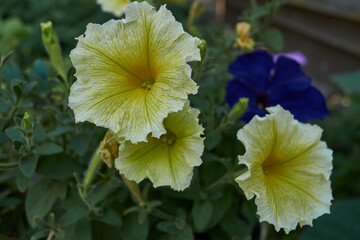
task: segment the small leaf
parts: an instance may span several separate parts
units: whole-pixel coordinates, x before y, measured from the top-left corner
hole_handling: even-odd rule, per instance
[[[0,99],[0,113],[5,113],[9,111],[9,107],[5,100],[1,98]]]
[[[125,239],[138,240],[146,240],[149,232],[149,222],[147,218],[143,224],[139,224],[136,213],[132,213],[134,214],[127,215],[124,219],[124,220],[123,224],[121,228]]]
[[[53,179],[64,179],[73,177],[73,173],[76,172],[80,173],[83,169],[81,165],[77,162],[77,160],[68,155],[63,153],[59,153],[54,155],[42,157],[39,160],[36,172],[43,176]]]
[[[34,184],[30,189],[25,200],[25,210],[28,221],[34,228],[35,226],[34,217],[36,216],[40,218],[44,217],[50,210],[55,201],[57,197],[57,189],[55,184],[51,182],[44,179],[41,179],[34,183]]]
[[[212,204],[208,201],[203,202],[201,201],[196,201],[194,205],[192,213],[194,222],[194,226],[196,230],[200,232],[204,230],[211,219],[213,208]]]
[[[109,208],[106,209],[104,214],[99,220],[104,222],[108,224],[116,227],[120,227],[122,223],[121,219],[118,213],[117,213],[113,210]]]
[[[85,153],[88,148],[89,144],[89,139],[90,139],[88,135],[86,134],[80,134],[78,135],[73,135],[70,141],[71,146],[78,155],[81,156]]]
[[[91,239],[91,223],[88,219],[84,218],[78,222],[77,223],[75,229],[76,238],[74,239],[81,240],[87,240]]]
[[[29,178],[28,178],[25,176],[24,175],[20,170],[17,175],[16,181],[17,185],[18,188],[20,192],[25,192],[26,188],[27,189]]]
[[[18,129],[14,127],[10,127],[5,130],[6,135],[14,142],[17,141],[22,143],[26,143],[26,141],[21,131]]]
[[[68,132],[72,132],[74,131],[74,127],[70,126],[61,126],[63,127],[59,127],[48,133],[48,137],[53,137],[61,135]]]
[[[86,216],[88,212],[88,209],[83,205],[78,205],[74,206],[65,213],[60,219],[60,224],[65,227],[66,227],[78,221]]]
[[[34,154],[32,153],[28,155],[21,158],[20,160],[19,167],[21,171],[25,176],[29,178],[33,175],[36,168],[37,162],[37,156]]]
[[[281,51],[283,48],[283,39],[282,35],[280,31],[274,28],[269,28],[260,34],[261,39],[270,47],[277,51]]]
[[[161,222],[156,225],[157,229],[159,229],[159,230],[170,234],[174,234],[180,231],[179,230],[176,226],[175,226],[173,222],[168,222],[165,221]]]
[[[48,144],[44,144],[39,146],[36,150],[36,152],[40,155],[49,155],[61,152],[63,148],[55,144],[49,143]]]
[[[341,89],[345,92],[350,93],[360,93],[360,71],[356,71],[354,72],[347,73],[341,74],[339,74],[331,76],[331,80],[337,84],[338,84]]]
[[[41,142],[45,140],[46,138],[46,133],[44,127],[39,123],[40,124],[36,124],[34,130],[33,135],[32,137],[34,142]]]

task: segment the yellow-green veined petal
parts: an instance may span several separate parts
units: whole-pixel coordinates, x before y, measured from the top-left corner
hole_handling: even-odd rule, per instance
[[[146,2],[139,3],[133,2],[125,9],[126,19],[120,20],[111,20],[102,25],[89,24],[84,36],[79,36],[77,47],[71,52],[70,56],[76,71],[77,80],[72,86],[68,105],[73,109],[76,121],[88,121],[110,129],[119,136],[134,142],[146,141],[146,136],[151,132],[154,137],[159,137],[166,132],[162,123],[169,113],[178,111],[182,109],[188,94],[196,94],[198,86],[191,78],[191,69],[186,61],[200,60],[199,48],[200,40],[184,32],[180,23],[176,22],[170,11],[163,6],[157,12]]]
[[[188,103],[186,103],[183,110],[175,113],[171,113],[163,122],[168,133],[157,139],[149,135],[147,142],[142,142],[135,144],[127,141],[119,146],[119,156],[115,162],[115,166],[121,174],[125,175],[127,179],[139,182],[148,177],[153,182],[154,187],[163,186],[169,186],[176,190],[182,190],[189,186],[192,178],[194,166],[198,166],[202,163],[201,158],[204,147],[204,139],[199,136],[203,133],[203,128],[199,125],[197,117],[200,111],[190,108]]]
[[[128,0],[97,0],[97,3],[101,5],[101,9],[105,12],[109,12],[114,14],[115,16],[119,17],[124,13],[126,6],[132,1]]]
[[[245,127],[238,132],[238,138],[245,145],[246,153],[239,157],[239,163],[247,166],[248,170],[236,179],[248,199],[256,196],[255,202],[258,207],[258,213],[261,221],[266,221],[274,225],[278,232],[282,227],[287,233],[295,228],[299,222],[300,226],[312,224],[312,220],[324,214],[329,212],[332,196],[329,178],[332,167],[332,152],[320,138],[323,130],[315,125],[305,124],[297,122],[290,113],[279,106],[266,109],[271,113],[263,118],[256,116]]]

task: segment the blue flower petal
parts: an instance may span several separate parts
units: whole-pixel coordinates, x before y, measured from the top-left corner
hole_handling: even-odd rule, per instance
[[[270,74],[271,70],[274,66],[273,59],[271,55],[265,51],[261,50],[259,51],[255,51],[251,53],[243,55],[237,58],[229,67],[228,71],[238,79],[238,81],[242,82],[251,89],[255,92],[264,90],[268,81]]]
[[[230,106],[231,107],[238,102],[241,97],[244,97],[249,98],[249,102],[255,101],[255,94],[252,89],[249,88],[246,84],[236,79],[229,81],[226,88],[227,95],[226,96],[226,101]]]
[[[287,94],[283,94],[282,99],[275,99],[277,100],[270,99],[270,105],[274,106],[279,103],[283,108],[290,111],[298,121],[302,122],[306,122],[314,120],[322,120],[329,113],[326,104],[325,100],[323,96],[319,90],[311,86],[303,91],[295,91],[287,92]]]
[[[270,94],[274,95],[278,95],[285,92],[294,90],[298,91],[302,91],[306,89],[310,86],[311,82],[311,78],[306,75],[302,70],[299,64],[295,61],[291,59],[284,57],[280,57],[275,65],[275,71],[274,75],[270,81],[268,81],[268,87]]]
[[[240,81],[236,79],[229,81],[226,88],[227,95],[226,96],[226,100],[227,102],[230,106],[231,107],[238,102],[240,98],[245,97],[249,99],[248,107],[244,115],[240,119],[247,123],[248,122],[256,115],[263,116],[267,113],[265,109],[260,109],[257,104],[256,101],[256,95],[247,85]]]

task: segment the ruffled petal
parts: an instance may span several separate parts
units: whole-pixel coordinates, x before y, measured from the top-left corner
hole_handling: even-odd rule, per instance
[[[229,65],[229,70],[228,68],[229,73],[233,75],[240,81],[247,85],[251,89],[255,92],[260,92],[264,91],[272,69],[274,66],[273,59],[271,55],[265,51],[259,50],[260,51],[255,51],[251,53],[243,55],[237,58],[233,63]]]
[[[97,3],[101,5],[101,9],[105,12],[109,12],[114,14],[115,16],[119,17],[124,13],[126,6],[132,1],[128,0],[97,0]]]
[[[111,130],[117,135],[133,142],[146,141],[146,137],[151,131],[156,138],[166,132],[162,123],[164,118],[170,113],[182,109],[188,94],[196,94],[198,86],[191,78],[191,69],[186,62],[200,59],[199,46],[200,40],[184,32],[180,23],[176,22],[170,11],[163,6],[157,12],[146,2],[139,3],[135,2],[129,4],[125,11],[126,19],[122,20],[111,20],[103,25],[89,24],[84,36],[79,36],[77,47],[71,52],[70,56],[76,71],[77,80],[72,87],[69,99],[69,106],[73,109],[76,121],[88,121]]]
[[[297,224],[304,225],[311,225],[313,219],[329,212],[332,196],[329,177],[332,169],[332,151],[320,140],[322,129],[316,125],[304,124],[294,120],[292,115],[279,106],[266,108],[271,114],[263,118],[256,117],[247,125],[238,132],[238,138],[245,145],[246,153],[239,157],[239,163],[247,166],[247,171],[236,179],[248,199],[256,196],[255,202],[258,207],[258,213],[261,221],[266,221],[274,225],[278,232],[282,227],[287,233],[296,228]]]
[[[119,156],[115,163],[116,168],[130,180],[139,182],[148,177],[153,183],[155,187],[168,185],[175,190],[182,190],[189,186],[193,173],[193,167],[202,164],[201,157],[204,147],[204,139],[199,136],[203,133],[203,128],[199,125],[197,117],[200,111],[190,108],[188,102],[180,112],[172,113],[164,120],[164,125],[168,133],[159,139],[148,136],[148,142],[142,142],[134,144],[128,141],[120,145],[119,152]]]
[[[306,75],[302,70],[300,65],[295,61],[291,59],[284,57],[280,57],[277,61],[275,65],[275,71],[274,75],[270,81],[268,81],[268,90],[271,95],[275,96],[280,95],[280,96],[289,91],[302,91],[309,87],[311,83],[311,78]]]
[[[274,106],[279,104],[285,109],[290,111],[298,121],[305,122],[316,120],[323,120],[325,116],[329,113],[327,108],[325,99],[319,90],[311,86],[306,89],[302,91],[292,91],[284,92],[279,99],[278,96],[270,95],[274,99],[270,99],[270,106]]]

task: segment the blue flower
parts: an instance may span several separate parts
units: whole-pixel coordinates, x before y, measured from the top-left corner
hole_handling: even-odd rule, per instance
[[[305,122],[315,120],[322,120],[328,113],[324,97],[319,90],[311,85],[311,79],[301,69],[300,65],[295,61],[285,57],[279,57],[275,63],[273,57],[266,51],[261,50],[240,56],[230,65],[228,71],[236,78],[228,83],[226,101],[231,107],[238,102],[239,98],[244,97],[249,98],[248,108],[241,120],[248,122],[256,115],[263,116],[267,113],[265,108],[279,104],[285,109],[290,111],[298,121]]]

